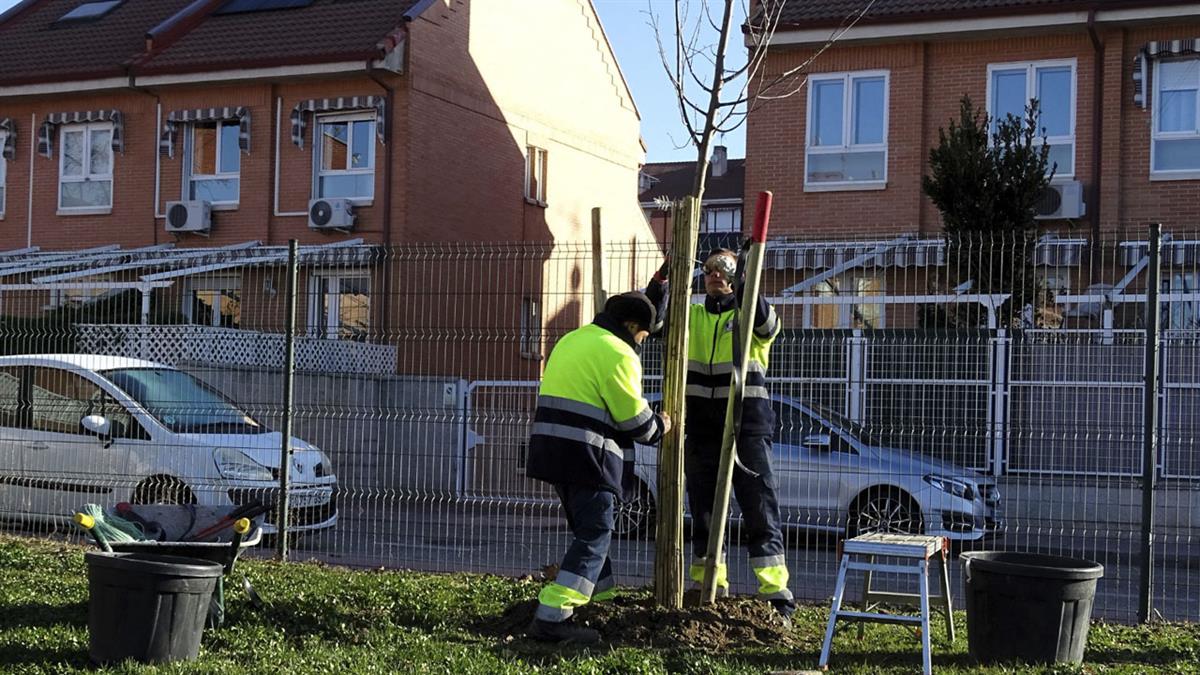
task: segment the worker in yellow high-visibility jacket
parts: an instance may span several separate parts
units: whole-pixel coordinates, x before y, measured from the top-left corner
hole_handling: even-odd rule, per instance
[[[693,525],[693,559],[688,575],[698,583],[702,583],[732,373],[734,328],[738,304],[733,286],[737,260],[735,252],[717,248],[708,254],[703,267],[706,296],[703,302],[690,304],[686,391],[685,468],[687,493]],[[771,460],[775,417],[766,383],[770,347],[782,328],[774,308],[760,296],[756,304],[742,404],[740,431],[736,442],[738,458],[745,469],[735,468],[732,486],[743,516],[743,540],[749,552],[751,566],[758,581],[758,596],[772,605],[787,626],[795,609],[794,597],[788,587],[789,574],[785,559],[776,483]],[[660,313],[666,308],[668,266],[664,264],[645,291]],[[726,561],[717,561],[717,587],[727,588]]]
[[[655,307],[645,295],[635,292],[613,296],[591,323],[564,336],[552,350],[542,379],[529,446],[527,476],[554,484],[574,537],[554,581],[543,588],[529,634],[535,639],[557,642],[592,643],[600,638],[595,630],[575,625],[571,620],[575,609],[593,599],[601,600],[615,592],[608,553],[614,524],[615,506],[622,493],[622,479],[626,472],[626,447],[632,463],[632,443],[655,444],[670,427],[669,417],[654,413],[642,394],[642,369],[638,349],[655,322]]]

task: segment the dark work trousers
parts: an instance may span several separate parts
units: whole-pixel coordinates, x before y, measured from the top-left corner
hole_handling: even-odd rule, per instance
[[[784,547],[777,493],[777,487],[771,464],[771,441],[769,435],[740,437],[737,444],[738,457],[745,467],[759,475],[753,476],[735,466],[733,472],[733,492],[742,513],[743,541],[752,559],[784,555]],[[697,559],[706,556],[720,457],[721,435],[695,439],[689,435],[685,442],[685,461],[686,485],[693,526],[693,552]]]
[[[588,599],[613,587],[612,566],[608,555],[614,524],[616,497],[612,492],[593,487],[574,484],[556,484],[555,488],[564,508],[568,525],[575,536],[564,557],[555,581],[551,586],[559,586],[575,591]],[[587,601],[581,598],[563,602],[563,590],[556,594],[542,595],[537,617],[549,621],[561,621],[571,617],[573,607]],[[546,597],[557,597],[554,602],[547,604]]]

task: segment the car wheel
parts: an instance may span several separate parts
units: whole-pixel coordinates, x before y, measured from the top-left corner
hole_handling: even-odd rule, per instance
[[[909,494],[897,488],[877,488],[868,491],[859,496],[851,507],[847,527],[847,537],[878,532],[885,533],[920,534],[923,530],[923,521],[919,507]]]
[[[167,476],[156,476],[145,479],[136,489],[133,498],[134,504],[188,505],[196,504],[196,498],[188,486],[178,479]]]
[[[614,519],[614,535],[621,538],[645,538],[652,535],[655,527],[656,515],[656,506],[655,501],[647,485],[639,479],[634,499],[630,501],[623,501],[618,505]]]

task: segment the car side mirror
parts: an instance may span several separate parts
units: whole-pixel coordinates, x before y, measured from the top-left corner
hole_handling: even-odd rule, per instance
[[[110,437],[112,430],[112,423],[104,415],[92,414],[81,419],[81,425],[85,431],[100,437],[105,438]]]
[[[832,440],[830,434],[809,434],[804,436],[802,445],[812,448],[821,448],[826,449],[830,448],[832,444]]]

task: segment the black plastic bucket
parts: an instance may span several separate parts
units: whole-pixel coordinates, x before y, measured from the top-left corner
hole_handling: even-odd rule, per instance
[[[89,656],[93,663],[104,664],[130,659],[146,663],[157,663],[196,659],[212,595],[224,567],[219,563],[187,558],[135,553],[110,553],[88,552],[85,556],[88,567],[89,591]]]
[[[961,553],[964,568],[969,651],[972,657],[983,663],[1019,661],[1033,663],[1082,663],[1097,581],[1103,574],[1103,566],[1090,560],[1042,554],[979,551]]]

